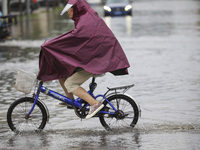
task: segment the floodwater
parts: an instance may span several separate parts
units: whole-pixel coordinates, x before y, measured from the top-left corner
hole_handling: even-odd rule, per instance
[[[130,62],[131,68],[129,69],[130,75],[125,77],[115,77],[108,73],[106,76],[97,79],[98,86],[95,93],[102,93],[106,92],[106,87],[112,87],[122,85],[128,85],[134,83],[135,87],[131,88],[127,93],[133,96],[139,104],[142,110],[142,114],[135,128],[131,129],[122,129],[109,132],[104,129],[97,118],[82,121],[74,114],[73,110],[69,110],[65,108],[59,108],[55,106],[58,102],[44,95],[41,98],[49,108],[50,116],[49,122],[41,133],[26,133],[17,135],[10,131],[6,121],[6,113],[9,106],[14,100],[24,96],[24,94],[16,91],[14,87],[17,69],[21,69],[35,73],[38,73],[38,57],[41,45],[45,37],[54,37],[73,28],[73,22],[64,17],[60,17],[58,12],[51,12],[47,15],[44,11],[28,20],[24,19],[12,28],[14,40],[0,43],[0,131],[0,149],[33,149],[50,150],[59,149],[80,150],[84,149],[94,150],[105,149],[109,150],[116,149],[134,149],[145,150],[149,149],[178,150],[200,150],[200,66],[200,2],[199,0],[135,0],[133,4],[133,17],[103,17],[102,7],[94,7],[104,19],[116,36],[121,44]],[[56,91],[63,93],[57,81],[45,83],[45,85]],[[88,88],[89,80],[82,86]]]

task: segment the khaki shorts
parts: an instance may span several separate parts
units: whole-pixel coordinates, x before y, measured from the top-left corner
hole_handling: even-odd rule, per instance
[[[68,78],[66,80],[64,83],[64,85],[68,91],[70,93],[74,91],[75,90],[80,87],[81,83],[82,84],[89,79],[89,78],[94,76],[95,75],[91,73],[84,70],[76,72]]]

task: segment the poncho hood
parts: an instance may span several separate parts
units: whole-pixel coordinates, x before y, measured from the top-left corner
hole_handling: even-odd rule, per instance
[[[111,72],[115,75],[123,75],[128,74],[127,68],[129,67],[128,61],[124,53],[122,48],[117,40],[114,35],[104,22],[85,0],[69,0],[68,3],[73,5],[74,14],[73,17],[75,28],[71,31],[70,31],[48,41],[41,45],[41,50],[39,58],[39,68],[38,79],[44,81],[48,81],[62,78],[66,78],[72,75],[77,67],[82,68],[85,70],[94,74],[102,74],[107,72]]]

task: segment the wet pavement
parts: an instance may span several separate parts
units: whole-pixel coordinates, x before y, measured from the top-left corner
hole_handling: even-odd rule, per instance
[[[133,4],[133,16],[121,17],[103,17],[102,7],[94,7],[104,19],[116,36],[121,44],[130,62],[131,68],[129,69],[130,75],[125,77],[115,77],[108,73],[103,77],[97,79],[98,86],[95,93],[106,93],[106,87],[112,87],[122,85],[127,85],[134,83],[135,87],[131,88],[127,93],[133,96],[139,104],[142,111],[142,115],[134,129],[120,129],[109,132],[102,127],[98,118],[94,118],[81,121],[75,114],[73,110],[69,110],[65,108],[59,108],[55,106],[58,102],[42,94],[41,98],[48,107],[50,114],[50,119],[44,130],[40,133],[26,133],[15,135],[9,128],[6,121],[6,115],[9,105],[15,100],[25,95],[16,91],[14,87],[17,69],[21,69],[36,73],[38,72],[38,58],[40,50],[40,46],[46,37],[53,37],[70,30],[73,29],[73,22],[64,17],[60,17],[58,12],[51,11],[47,14],[43,10],[40,15],[33,16],[29,21],[24,19],[12,28],[14,40],[0,43],[0,117],[0,149],[39,149],[44,150],[49,149],[53,150],[58,149],[80,150],[85,149],[94,150],[105,149],[109,150],[116,149],[136,149],[145,150],[149,149],[178,150],[196,150],[200,149],[199,141],[200,137],[200,57],[200,1],[196,0],[172,0],[168,1],[160,0],[154,0],[150,2],[147,0],[136,0]],[[57,81],[45,83],[45,85],[56,91],[63,93]],[[90,81],[88,81],[82,86],[87,89]]]

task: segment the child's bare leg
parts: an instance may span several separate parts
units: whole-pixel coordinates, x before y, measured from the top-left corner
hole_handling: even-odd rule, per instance
[[[81,87],[78,88],[72,92],[73,94],[88,102],[91,106],[97,104],[98,104],[98,100],[97,102],[90,94],[88,94],[86,90]]]

